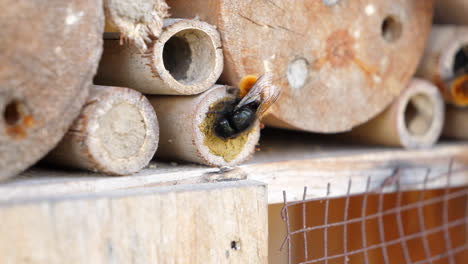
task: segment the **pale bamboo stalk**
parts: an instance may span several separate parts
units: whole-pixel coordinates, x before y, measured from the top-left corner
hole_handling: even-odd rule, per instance
[[[150,103],[141,93],[127,88],[115,87],[93,86],[90,91],[90,95],[81,113],[60,143],[46,158],[46,162],[71,167],[85,169],[115,175],[127,175],[137,172],[148,165],[157,149],[159,137],[159,128],[156,115]]]
[[[223,57],[220,36],[214,26],[197,20],[175,19],[166,19],[164,23],[164,27],[160,36],[151,43],[147,51],[143,52],[135,46],[121,45],[119,38],[105,40],[104,51],[95,81],[96,84],[123,86],[132,88],[147,94],[166,94],[189,95],[201,93],[211,87],[217,80],[221,74],[223,67]]]
[[[468,139],[468,108],[460,108],[452,106],[447,106],[445,121],[443,132],[443,136],[449,138],[460,139],[464,139],[464,140]]]
[[[441,91],[446,101],[455,105],[464,106],[468,106],[468,75],[464,72],[468,69],[463,69],[463,65],[457,65],[457,56],[459,61],[468,60],[468,26],[457,26],[449,25],[445,26],[439,25],[434,25],[430,37],[426,50],[417,72],[417,76],[431,81],[437,85]]]
[[[232,87],[217,85],[209,90],[199,95],[193,96],[150,96],[149,99],[155,109],[159,114],[160,130],[160,141],[159,148],[156,154],[156,158],[188,161],[213,166],[233,166],[242,163],[251,157],[254,152],[260,136],[260,126],[258,121],[247,131],[235,138],[226,140],[219,137],[215,134],[213,128],[215,124],[218,108],[224,102],[237,99],[231,91]]]
[[[430,82],[420,79],[413,79],[408,86],[391,106],[382,113],[367,123],[353,129],[349,134],[354,141],[359,142],[391,146],[401,146],[410,149],[428,148],[434,145],[440,137],[444,121],[444,113],[445,109],[443,99],[437,88]]]

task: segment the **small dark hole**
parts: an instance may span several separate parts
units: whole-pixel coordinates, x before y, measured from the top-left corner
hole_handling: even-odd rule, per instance
[[[231,241],[231,249],[234,250],[239,250],[240,248],[240,242],[236,241]]]
[[[190,46],[186,39],[176,36],[172,36],[165,44],[163,50],[163,62],[165,67],[174,78],[179,81],[182,80],[187,79],[187,73],[192,62],[191,51]]]
[[[456,75],[460,74],[459,73],[463,74],[466,72],[468,72],[468,45],[462,48],[456,53],[455,60],[453,67],[453,70]]]
[[[401,37],[403,28],[401,22],[393,16],[387,16],[382,23],[381,28],[382,33],[382,37],[388,42],[392,42],[396,41]]]
[[[16,101],[11,101],[5,108],[3,116],[6,123],[8,125],[12,126],[16,124],[20,121],[21,117],[20,106],[20,102]]]

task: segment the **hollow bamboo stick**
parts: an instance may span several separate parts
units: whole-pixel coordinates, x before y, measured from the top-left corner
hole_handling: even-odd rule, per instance
[[[159,137],[159,127],[155,112],[148,100],[139,92],[126,88],[116,87],[92,86],[89,97],[81,113],[60,143],[45,159],[48,163],[106,173],[112,175],[128,175],[139,171],[149,163],[157,149]]]
[[[136,45],[140,49],[145,51],[147,47],[146,43],[150,40],[150,37],[159,37],[163,26],[163,19],[168,17],[168,6],[164,0],[104,0],[104,7],[106,18],[106,32],[119,32],[124,40],[128,40]]]
[[[468,139],[468,108],[460,108],[452,106],[447,106],[445,121],[443,132],[443,136],[448,138],[461,139],[465,140]]]
[[[435,23],[448,24],[468,25],[468,18],[467,14],[468,10],[468,1],[464,0],[439,0],[435,2]]]
[[[354,127],[367,121],[385,109],[399,94],[414,74],[424,48],[432,23],[433,5],[432,0],[400,0],[330,1],[283,1],[181,0],[166,0],[171,8],[171,14],[177,17],[192,18],[196,16],[216,26],[222,36],[225,65],[221,80],[227,85],[237,85],[241,79],[248,75],[259,75],[267,71],[272,71],[275,85],[283,89],[282,96],[262,121],[267,125],[291,129],[327,133],[347,131]]]
[[[236,95],[232,91],[232,87],[217,85],[209,90],[199,95],[193,96],[150,96],[149,99],[155,109],[159,114],[160,130],[160,142],[156,157],[157,158],[183,160],[212,166],[233,166],[242,163],[251,157],[254,152],[260,136],[260,127],[258,119],[251,128],[237,137],[232,139],[225,139],[218,137],[214,131],[217,114],[226,103],[236,99]]]
[[[440,137],[444,121],[444,103],[441,95],[437,88],[430,82],[420,79],[413,79],[397,100],[387,109],[382,113],[367,123],[357,127],[348,134],[354,141],[366,143],[393,146],[401,146],[410,149],[428,148],[434,145]]]
[[[92,78],[95,74],[102,50],[102,36],[104,28],[104,19],[102,0],[91,1],[73,0],[28,1],[24,0],[0,0],[1,13],[0,20],[0,173],[0,180],[11,177],[34,164],[55,146],[64,135],[84,104]]]
[[[95,81],[96,84],[130,87],[146,94],[166,94],[189,95],[201,93],[211,87],[218,80],[223,68],[223,58],[220,37],[214,26],[197,20],[173,19],[166,19],[164,23],[164,28],[159,38],[153,40],[147,52],[143,53],[135,46],[121,46],[119,39],[105,40],[104,51]]]
[[[428,43],[426,50],[417,72],[416,76],[430,80],[438,86],[442,93],[446,101],[455,105],[464,106],[468,106],[468,26],[438,25],[434,25]]]

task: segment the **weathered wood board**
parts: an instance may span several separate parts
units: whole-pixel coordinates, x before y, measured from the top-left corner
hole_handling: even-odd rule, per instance
[[[0,180],[13,176],[36,162],[57,144],[79,112],[84,102],[102,51],[102,35],[104,28],[104,16],[101,0],[75,0],[65,1],[61,0],[41,1],[15,0],[0,0],[0,8],[2,12],[0,19],[0,129]]]
[[[250,181],[125,190],[94,194],[66,195],[60,197],[29,200],[17,200],[6,203],[0,201],[0,217],[2,221],[0,228],[0,263],[16,263],[198,263],[267,263],[268,245],[268,233],[266,189],[265,185]]]
[[[327,193],[327,184],[331,183],[330,198],[347,194],[348,182],[352,181],[351,194],[365,193],[368,178],[370,178],[370,190],[379,190],[383,187],[385,192],[396,191],[396,179],[400,179],[401,190],[417,190],[423,188],[423,182],[429,170],[427,188],[431,189],[445,187],[448,183],[448,174],[451,161],[454,160],[449,185],[454,187],[468,185],[468,142],[441,143],[430,150],[407,151],[396,148],[381,148],[361,146],[348,146],[319,143],[325,140],[331,142],[333,138],[322,139],[312,135],[277,131],[278,130],[264,132],[260,146],[261,150],[246,164],[233,168],[210,168],[184,163],[169,163],[153,162],[147,169],[130,177],[109,178],[102,175],[77,171],[67,171],[42,168],[35,168],[24,173],[18,178],[0,185],[0,203],[20,198],[25,199],[44,196],[59,196],[72,193],[96,192],[145,187],[214,182],[246,179],[259,181],[268,184],[268,200],[270,204],[283,202],[283,191],[286,192],[288,201],[302,200],[304,187],[308,186],[307,198],[324,197]]]
[[[168,0],[173,17],[199,18],[217,26],[222,36],[225,64],[222,80],[230,85],[237,85],[241,78],[249,74],[261,74],[267,70],[271,70],[276,78],[275,83],[283,89],[282,96],[263,121],[268,125],[317,132],[337,132],[349,130],[353,127],[366,121],[380,112],[400,93],[414,73],[424,48],[432,20],[432,0],[368,0],[338,1],[333,5],[325,5],[323,1],[300,0],[296,1],[268,0],[239,1],[227,0]]]

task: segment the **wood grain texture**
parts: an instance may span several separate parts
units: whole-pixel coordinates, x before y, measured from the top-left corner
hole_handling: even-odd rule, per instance
[[[223,68],[223,59],[220,36],[215,27],[209,24],[197,20],[179,19],[165,19],[163,30],[158,38],[152,40],[148,50],[144,52],[136,46],[130,45],[121,45],[119,38],[105,40],[103,54],[95,80],[95,84],[129,87],[146,94],[156,94],[189,95],[198,94],[210,88],[218,80]]]
[[[14,263],[200,263],[267,263],[268,243],[266,188],[263,184],[249,181],[226,183],[115,191],[108,193],[74,195],[51,199],[49,198],[31,201],[19,201],[0,205],[0,216],[2,220],[0,244],[0,262],[5,264]]]
[[[188,2],[183,0],[168,0],[173,16],[192,18],[196,16],[203,20],[216,25],[222,36],[225,65],[222,80],[230,85],[237,85],[241,78],[249,74],[261,74],[268,68],[274,73],[277,85],[283,88],[283,94],[264,120],[267,125],[318,132],[334,132],[345,131],[368,120],[387,107],[406,85],[414,73],[429,34],[432,16],[432,1],[408,0],[389,1],[375,0],[340,1],[335,5],[327,6],[321,1],[268,1],[196,0]]]
[[[408,86],[394,102],[382,113],[368,122],[362,125],[357,127],[344,136],[355,142],[391,146],[401,146],[409,149],[428,148],[432,147],[438,140],[441,134],[444,125],[445,105],[442,96],[437,87],[428,81],[421,79],[414,78]]]
[[[3,63],[0,67],[0,135],[0,179],[11,177],[35,163],[57,144],[81,109],[86,97],[102,51],[102,35],[104,28],[104,17],[101,0],[73,0],[69,1],[53,0],[49,1],[1,0],[0,5],[2,12],[0,19],[0,59]]]
[[[148,165],[157,150],[159,138],[159,127],[156,114],[148,100],[140,93],[129,88],[97,86],[93,85],[85,105],[80,114],[59,144],[46,156],[46,161],[51,164],[102,172],[111,175],[128,175],[139,171]]]

